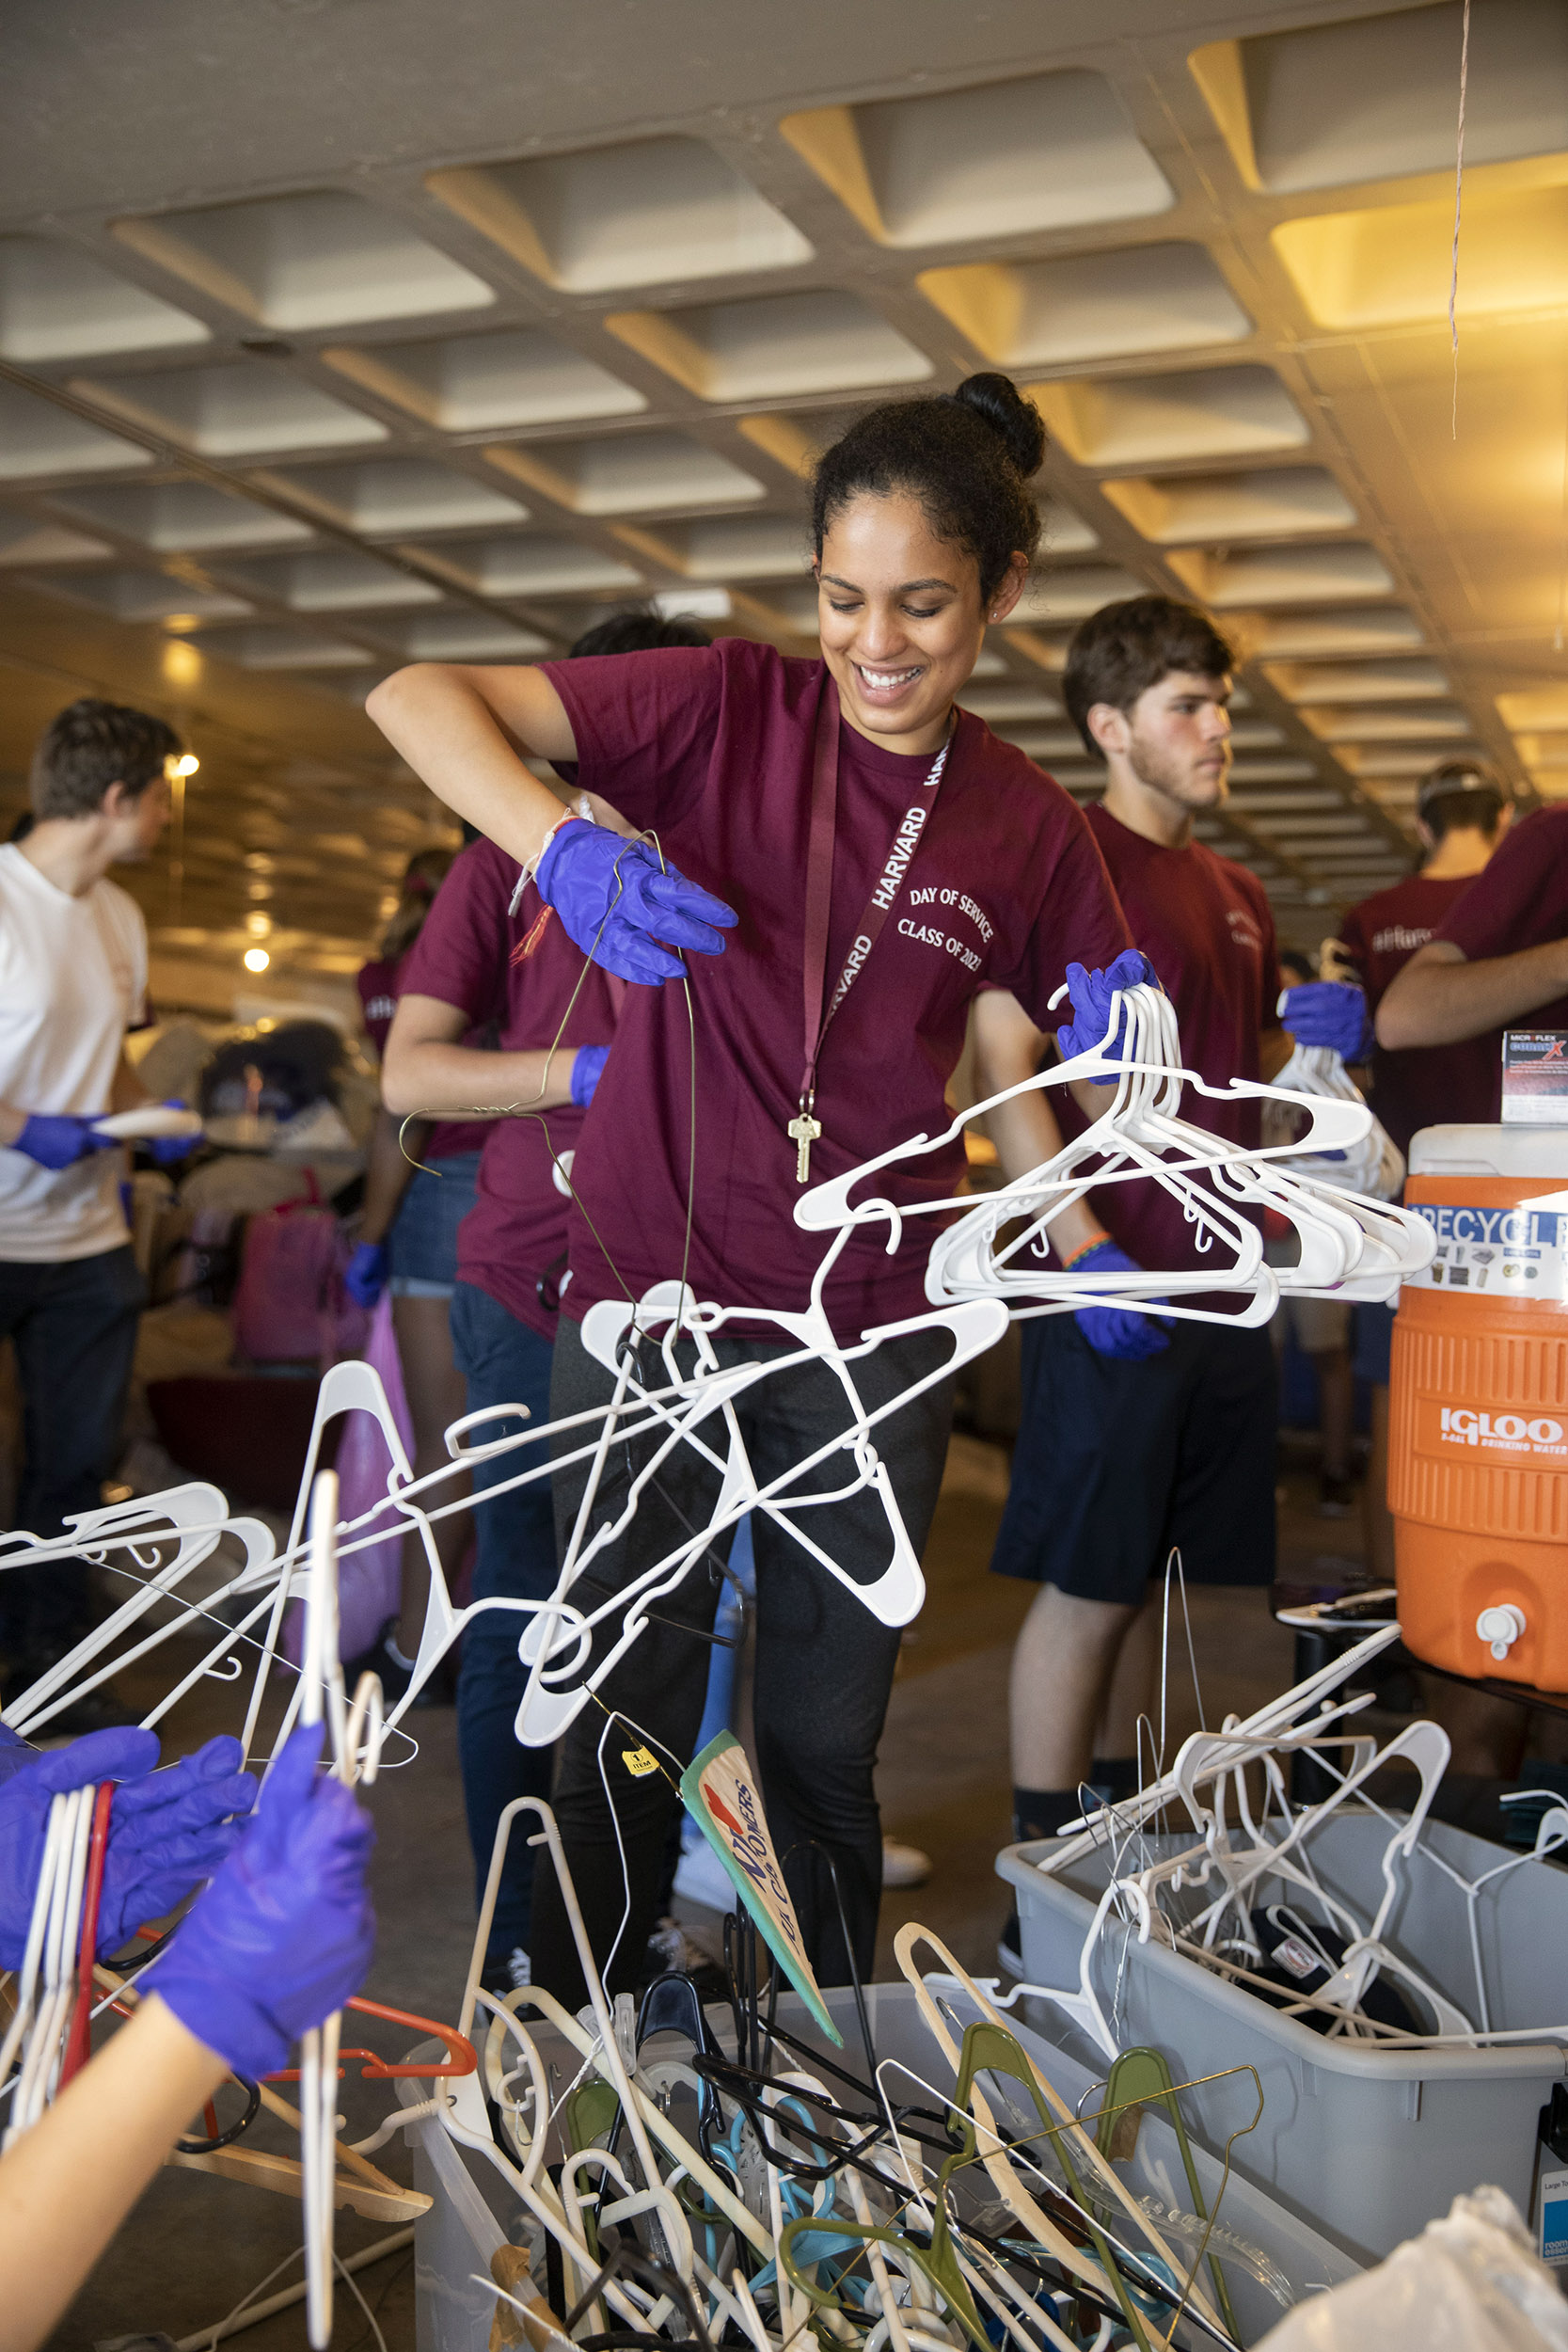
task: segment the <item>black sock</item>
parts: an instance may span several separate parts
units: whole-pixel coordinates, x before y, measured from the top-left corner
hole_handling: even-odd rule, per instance
[[[1039,1790],[1015,1786],[1013,1792],[1013,1824],[1015,1840],[1020,1842],[1053,1838],[1063,1825],[1079,1818],[1083,1810],[1083,1800],[1077,1788],[1068,1790]]]
[[[1111,1804],[1123,1802],[1138,1794],[1140,1783],[1139,1764],[1136,1757],[1097,1758],[1092,1761],[1089,1776],[1090,1784]]]

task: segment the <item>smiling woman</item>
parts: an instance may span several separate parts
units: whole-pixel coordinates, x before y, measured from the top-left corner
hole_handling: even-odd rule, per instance
[[[805,1310],[821,1244],[792,1222],[798,1184],[836,1175],[946,1118],[942,1090],[962,1048],[970,1002],[987,982],[1010,990],[1042,1025],[1069,960],[1102,966],[1128,944],[1122,916],[1085,822],[1067,794],[957,703],[992,623],[1011,612],[1031,564],[1039,526],[1028,482],[1044,448],[1039,418],[1005,377],[979,376],[951,394],[873,408],[822,458],[813,505],[823,659],[790,660],[750,641],[519,668],[414,669],[386,681],[370,711],[426,783],[536,874],[570,935],[633,981],[583,1132],[550,1403],[557,1417],[604,1406],[614,1384],[578,1336],[588,1307],[687,1274],[696,1297],[756,1310]],[[871,1966],[882,1860],[872,1770],[899,1640],[757,1514],[756,1740],[767,1806],[819,1981],[835,1984]],[[568,1731],[558,1768],[556,1806],[595,1951],[616,1950],[611,1988],[637,1981],[673,1791],[661,1774],[617,1784],[612,1821],[598,1761],[602,1717]],[[951,1409],[946,1341],[925,1330],[884,1341],[858,1376],[871,1409],[928,1378],[932,1385],[878,1426],[878,1450],[917,1554],[934,1509]],[[684,1759],[694,1751],[719,1585],[704,1571],[674,1592],[602,1696]],[[829,1445],[849,1421],[839,1384],[817,1366],[759,1383],[735,1409],[759,1482]],[[850,1239],[824,1285],[824,1307],[841,1339],[922,1313],[928,1233],[886,1250],[886,1229]],[[687,1447],[594,1574],[613,1592],[712,1515],[715,1477]],[[879,1503],[866,1490],[812,1512],[813,1537],[857,1581],[881,1572],[888,1543]],[[629,870],[626,842],[562,806],[523,767],[521,754],[577,764],[578,783],[658,842]],[[535,1897],[533,1976],[573,2005],[585,1997],[558,1896],[546,1886]],[[924,1158],[895,1199],[946,1198],[963,1174],[960,1148]],[[724,1363],[772,1359],[786,1343],[732,1322],[716,1343]],[[557,1533],[572,1528],[582,1484],[573,1472],[557,1478]],[[831,1887],[809,1847],[831,1856],[849,1924],[847,1952]],[[798,1490],[831,1492],[844,1482],[832,1454]],[[623,1933],[623,1840],[633,1906]]]

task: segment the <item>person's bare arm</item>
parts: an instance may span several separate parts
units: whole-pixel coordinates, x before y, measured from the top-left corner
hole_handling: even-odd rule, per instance
[[[1568,939],[1549,942],[1513,954],[1469,961],[1455,943],[1438,938],[1422,946],[1393,980],[1379,1004],[1375,1024],[1378,1041],[1390,1052],[1462,1041],[1511,1024],[1568,993]]]
[[[975,998],[971,1013],[975,1087],[981,1101],[1035,1076],[1045,1041],[1021,1005],[1006,992],[987,991]],[[997,1151],[1004,1174],[1012,1181],[1038,1166],[1062,1149],[1062,1134],[1047,1094],[1037,1088],[988,1112],[984,1124]],[[1103,1235],[1103,1230],[1084,1200],[1065,1207],[1047,1227],[1058,1255],[1065,1258]]]
[[[122,1049],[111,1085],[109,1109],[114,1112],[141,1107],[150,1103],[152,1099],[141,1083]]]
[[[499,1117],[556,1106],[570,1100],[575,1048],[495,1052],[461,1046],[457,1041],[472,1025],[468,1012],[433,997],[411,993],[401,997],[388,1038],[382,1072],[383,1098],[391,1113],[430,1112]]]
[[[180,2135],[230,2074],[229,2065],[186,2029],[153,1992],[45,2112],[0,2159],[0,2352],[34,2352],[48,2337]]]
[[[521,863],[531,861],[562,813],[560,798],[524,765],[525,755],[558,763],[577,760],[577,743],[563,706],[547,677],[532,667],[419,664],[396,672],[376,687],[366,702],[367,713],[403,757],[437,797]]]

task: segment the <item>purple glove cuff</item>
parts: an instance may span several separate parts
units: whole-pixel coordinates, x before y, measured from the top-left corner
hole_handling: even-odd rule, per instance
[[[592,1102],[610,1049],[608,1045],[588,1045],[577,1049],[574,1058],[570,1083],[571,1101],[578,1106],[586,1108]]]

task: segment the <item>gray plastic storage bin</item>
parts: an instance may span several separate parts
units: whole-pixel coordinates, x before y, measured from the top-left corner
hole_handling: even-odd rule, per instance
[[[1247,2060],[1258,2068],[1266,2100],[1262,2122],[1233,2150],[1236,2167],[1364,2262],[1375,2262],[1481,2183],[1498,2185],[1528,2217],[1539,2108],[1568,2072],[1563,2046],[1553,2042],[1431,2050],[1325,2038],[1182,1955],[1111,1918],[1104,1928],[1090,1981],[1123,2046],[1148,2043],[1162,2049],[1179,2084]],[[1477,1920],[1493,2029],[1568,2026],[1568,1872],[1528,1859],[1480,1894]],[[1510,1856],[1489,1842],[1429,1820],[1411,1859],[1387,1939],[1393,1950],[1479,2023],[1465,1898],[1422,1848],[1433,1848],[1471,1882]],[[1017,1891],[1026,1982],[1077,1992],[1084,1941],[1109,1874],[1104,1849],[1053,1877],[1031,1867],[1043,1843],[1006,1848],[995,1867]],[[1311,1837],[1311,1863],[1325,1888],[1369,1920],[1377,1909],[1389,1824],[1369,1809],[1346,1806]],[[1214,2149],[1236,2124],[1237,2088],[1229,2083],[1181,2094],[1190,2129]],[[1251,1894],[1254,1906],[1285,1899],[1310,1918],[1310,1898],[1266,1879]],[[1194,1833],[1140,1840],[1151,1860],[1196,1842]],[[1078,2027],[1067,2028],[1067,2043],[1101,2070],[1105,2061]],[[1031,2000],[1026,2014],[1042,2025],[1050,2005]]]
[[[510,2187],[483,2157],[452,2141],[434,2118],[407,2127],[415,2145],[415,2185],[435,2198],[433,2209],[416,2223],[417,2352],[486,2352],[495,2296],[471,2276],[487,2277],[492,2251],[510,2235],[521,2236]],[[1233,2170],[1217,2213],[1213,2249],[1224,2257],[1228,2238],[1262,2249],[1299,2298],[1355,2275],[1360,2265]],[[868,1988],[865,1996],[877,2059],[898,2061],[883,2068],[883,2081],[892,2101],[936,2106],[921,2082],[945,2094],[955,2077],[920,2015],[913,1989],[900,1981]],[[1145,2113],[1132,2163],[1117,2167],[1136,2196],[1151,2196],[1165,2210],[1188,2211],[1191,2201],[1174,2134],[1162,2116]],[[845,1988],[825,1996],[846,2042],[843,2052],[831,2051],[797,1995],[780,1998],[778,2023],[859,2075],[865,2072],[852,1996]],[[1026,2024],[1008,2018],[1009,2027],[1069,2104],[1094,2112],[1092,2091],[1101,2070],[1081,2064]],[[1233,2258],[1225,2272],[1244,2343],[1256,2343],[1283,2314],[1283,2306]],[[575,2075],[580,2060],[543,2026],[534,2036],[544,2060],[555,2064],[558,2088]],[[1223,2175],[1220,2162],[1197,2148],[1196,2161],[1211,2212]],[[958,2035],[978,2014],[963,1994],[943,1995]],[[727,2010],[709,2011],[723,2046],[732,2047],[734,2034]],[[425,2094],[426,2084],[401,2085],[404,2105]],[[1031,2109],[1018,2116],[1021,2130],[1038,2128]],[[1244,2116],[1253,2104],[1248,2085],[1238,2103]],[[982,2195],[992,2193],[979,2175]]]

